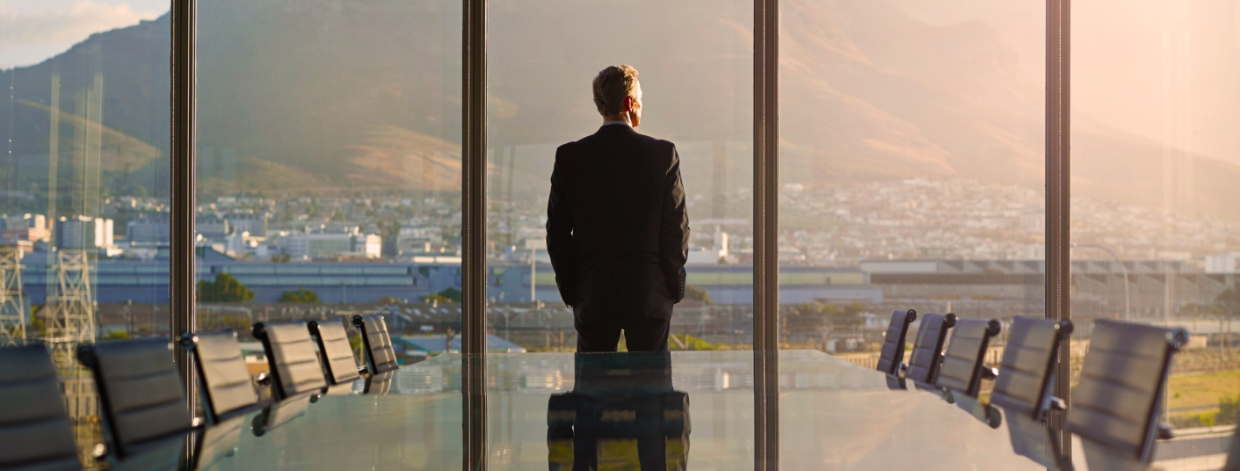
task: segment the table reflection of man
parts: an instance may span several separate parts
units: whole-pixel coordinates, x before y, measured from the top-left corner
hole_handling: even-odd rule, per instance
[[[688,394],[672,388],[670,354],[663,353],[579,354],[575,356],[576,382],[572,392],[551,396],[548,408],[548,430],[549,470],[554,471],[582,471],[604,469],[639,469],[643,471],[687,470],[690,427]]]

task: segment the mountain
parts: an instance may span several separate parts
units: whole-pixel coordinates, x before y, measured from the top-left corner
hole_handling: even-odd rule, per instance
[[[0,83],[11,86],[12,95],[0,101],[0,133],[8,133],[10,157],[0,165],[0,182],[7,191],[22,191],[37,196],[42,202],[32,208],[14,208],[20,211],[46,207],[50,138],[50,119],[52,87],[59,87],[58,170],[59,208],[79,208],[83,203],[81,183],[92,173],[102,180],[101,193],[114,195],[149,192],[153,195],[167,197],[168,191],[170,126],[169,113],[169,88],[170,20],[165,16],[153,21],[143,21],[138,25],[95,34],[63,53],[34,66],[0,71]]]
[[[460,2],[344,2],[216,0],[199,6],[198,178],[206,196],[243,191],[289,194],[339,190],[432,191],[460,191]],[[935,11],[926,0],[787,0],[783,5],[780,68],[781,177],[784,182],[824,188],[838,182],[912,177],[961,178],[1040,189],[1044,182],[1043,85],[1030,71],[1042,40],[1006,27],[1030,9],[993,7],[971,20],[964,9]],[[631,63],[640,69],[645,95],[643,131],[679,143],[690,194],[713,192],[715,154],[725,155],[727,189],[749,186],[752,121],[752,5],[745,1],[605,1],[492,0],[489,18],[489,138],[494,176],[510,178],[519,198],[544,192],[554,146],[592,132],[599,120],[590,99],[589,79],[606,64]],[[74,110],[77,90],[91,90],[94,71],[104,76],[102,176],[112,195],[137,182],[156,194],[166,193],[168,144],[167,107],[168,16],[155,21],[95,35],[65,53],[35,66],[0,73],[0,83],[17,82],[15,104],[0,103],[0,133],[12,124],[17,162],[5,169],[11,190],[46,186],[49,76],[60,71],[62,117]],[[1073,194],[1238,220],[1240,166],[1187,148],[1176,148],[1084,113],[1073,118]],[[60,131],[62,162],[73,145],[72,123]],[[748,206],[728,210],[737,217],[747,217]]]

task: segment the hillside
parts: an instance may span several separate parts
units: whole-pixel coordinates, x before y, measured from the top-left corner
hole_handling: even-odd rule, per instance
[[[460,162],[460,5],[455,2],[407,2],[391,0],[318,4],[302,0],[217,0],[199,10],[199,177],[206,195],[246,191],[326,191],[368,189],[407,191],[458,191]],[[812,187],[847,181],[910,177],[961,178],[1041,189],[1043,182],[1043,90],[1026,72],[1030,44],[1010,45],[1011,35],[982,22],[914,18],[891,2],[871,0],[789,0],[784,4],[780,87],[782,180]],[[680,142],[691,194],[710,189],[711,142],[725,143],[730,187],[746,186],[752,126],[751,8],[745,2],[649,1],[646,9],[601,2],[560,3],[496,0],[491,5],[489,67],[490,144],[495,148],[517,146],[516,189],[544,193],[553,146],[593,131],[598,119],[589,98],[589,77],[605,64],[629,62],[641,69],[646,98],[644,132]],[[5,169],[7,182],[17,168],[18,189],[45,188],[50,75],[60,72],[62,117],[74,113],[76,90],[90,88],[95,70],[105,78],[103,180],[111,195],[138,181],[154,194],[166,194],[168,141],[167,90],[168,16],[155,21],[95,35],[70,50],[38,65],[0,74],[0,83],[16,82],[16,104],[0,102],[0,131],[12,125],[18,165]],[[1164,147],[1156,142],[1081,118],[1074,129],[1074,194],[1164,207]],[[1177,205],[1236,221],[1240,166],[1182,151],[1175,181],[1192,188]],[[607,33],[621,15],[642,26],[622,42]],[[71,122],[61,132],[63,161],[72,145]],[[925,14],[923,0],[896,0]],[[728,211],[743,216],[748,207]]]

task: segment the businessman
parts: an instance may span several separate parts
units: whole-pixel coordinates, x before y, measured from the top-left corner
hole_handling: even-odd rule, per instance
[[[641,124],[642,96],[637,70],[627,65],[604,68],[593,80],[593,98],[604,123],[595,134],[557,148],[548,204],[547,247],[556,275],[556,284],[565,303],[573,307],[578,338],[578,352],[615,352],[622,330],[628,351],[666,351],[673,305],[683,299],[689,228],[677,151],[673,143],[643,135],[634,130]]]

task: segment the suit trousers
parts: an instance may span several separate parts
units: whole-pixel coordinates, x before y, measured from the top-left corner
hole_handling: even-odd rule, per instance
[[[577,333],[577,353],[588,353],[616,352],[621,331],[624,333],[627,350],[631,352],[668,352],[668,339],[670,327],[670,318],[627,316],[619,318],[610,318],[583,320],[580,315],[576,315],[575,326]]]
[[[615,352],[622,330],[629,351],[667,351],[669,330],[674,304],[657,260],[639,256],[607,260],[582,272],[578,279],[577,300],[573,307],[578,340],[578,352]]]

